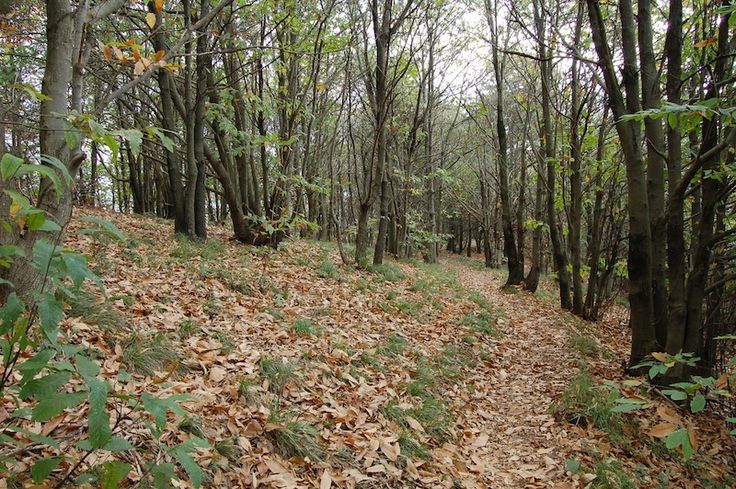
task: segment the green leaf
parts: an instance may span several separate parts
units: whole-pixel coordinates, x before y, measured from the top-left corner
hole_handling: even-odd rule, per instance
[[[122,231],[112,223],[104,219],[92,216],[84,218],[84,221],[96,225],[98,229],[84,229],[80,232],[84,234],[100,233],[100,232],[117,241],[124,242],[126,238]]]
[[[142,135],[141,131],[134,129],[127,129],[121,131],[122,136],[129,142],[131,150],[136,156],[139,154],[142,140]]]
[[[644,408],[647,406],[640,404],[620,404],[611,408],[611,412],[619,412],[617,413],[629,412],[639,410]]]
[[[51,167],[35,164],[31,165],[27,164],[22,166],[18,172],[18,176],[26,174],[37,173],[42,177],[48,178],[53,184],[57,198],[60,196],[63,189],[61,180],[56,172]]]
[[[38,229],[39,231],[50,232],[58,232],[62,230],[62,228],[54,221],[46,217],[43,223]]]
[[[665,441],[665,444],[668,449],[673,449],[679,446],[683,443],[683,439],[688,437],[686,429],[680,429],[675,431],[668,435]]]
[[[155,489],[167,489],[171,487],[171,482],[175,477],[175,468],[173,464],[167,463],[162,464],[156,464],[151,469]]]
[[[102,449],[115,453],[122,452],[135,448],[129,441],[124,438],[116,436],[113,436],[107,444]]]
[[[102,489],[116,489],[123,480],[125,479],[132,469],[132,465],[118,461],[112,461],[102,464],[102,474],[100,478],[101,486]]]
[[[48,478],[52,471],[59,465],[62,460],[62,457],[46,457],[36,462],[31,468],[31,476],[33,481],[37,484],[39,484]]]
[[[0,161],[0,176],[3,181],[8,181],[8,179],[14,176],[17,171],[23,163],[23,160],[9,153],[5,153]]]
[[[56,372],[26,383],[22,388],[20,392],[20,396],[23,400],[34,396],[37,399],[41,399],[51,395],[59,389],[62,386],[67,384],[71,378],[71,374],[67,372]]]
[[[679,401],[687,399],[687,393],[679,390],[666,389],[661,392],[675,401]]]
[[[90,378],[94,378],[100,373],[100,368],[98,364],[87,357],[83,355],[77,355],[75,359],[76,361],[76,366],[77,370],[80,374],[86,380]]]
[[[88,395],[84,392],[76,392],[74,393],[55,393],[39,402],[33,409],[31,419],[34,421],[46,421],[58,415],[66,409],[74,407],[82,403]]]
[[[55,343],[58,335],[58,328],[59,324],[63,318],[63,314],[62,303],[51,294],[42,294],[38,303],[38,311],[41,323],[41,328],[51,343]]]
[[[691,411],[693,413],[697,413],[703,410],[706,404],[706,399],[701,393],[692,398],[690,405]]]
[[[46,155],[41,155],[41,161],[54,167],[60,172],[65,183],[67,187],[71,186],[73,179],[67,167],[57,158],[52,156]]]
[[[10,330],[18,319],[25,309],[25,303],[19,298],[15,292],[13,292],[8,295],[5,305],[0,308],[0,334],[3,334]]]
[[[38,434],[30,431],[24,428],[14,425],[8,425],[7,430],[18,433],[21,433],[25,435],[32,441],[40,444],[44,444],[54,448],[59,449],[58,443],[53,439],[49,437]]]
[[[80,145],[81,141],[81,134],[79,130],[70,122],[66,119],[63,119],[64,131],[64,137],[66,142],[69,149],[74,149]]]
[[[202,477],[202,470],[190,454],[196,446],[203,447],[209,447],[209,445],[206,441],[196,437],[190,439],[173,448],[170,452],[182,466],[186,472],[193,486],[197,489],[201,487]]]
[[[581,466],[581,464],[578,460],[574,459],[567,459],[565,462],[565,469],[567,472],[576,473],[580,470]]]
[[[88,378],[86,380],[90,389],[89,396],[89,401],[90,405],[88,417],[88,437],[93,449],[101,448],[105,446],[111,439],[110,417],[107,408],[107,399],[109,388],[107,382],[97,378]]]

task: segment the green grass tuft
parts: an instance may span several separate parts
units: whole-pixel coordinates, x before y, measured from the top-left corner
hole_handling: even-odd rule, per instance
[[[260,367],[262,375],[269,383],[268,387],[270,391],[276,394],[280,394],[288,383],[295,378],[295,372],[296,368],[294,364],[290,362],[285,362],[280,359],[269,357],[265,357],[260,360]]]
[[[598,358],[601,351],[600,347],[596,340],[588,336],[578,333],[574,333],[569,340],[569,346],[584,356],[594,358]]]
[[[210,261],[215,260],[223,254],[224,250],[223,244],[218,240],[214,239],[210,239],[204,242],[196,241],[188,238],[182,235],[177,235],[176,239],[177,243],[171,248],[169,253],[171,257],[184,261],[197,257]]]
[[[570,423],[581,426],[592,424],[606,433],[613,444],[626,444],[624,433],[624,423],[621,415],[611,411],[615,404],[614,399],[618,397],[618,393],[609,391],[604,387],[597,385],[589,373],[583,369],[568,384],[559,403],[554,410]]]
[[[396,282],[403,280],[406,277],[400,267],[392,263],[386,263],[379,265],[370,265],[367,269],[379,279],[383,281]]]
[[[299,421],[281,411],[277,406],[273,406],[269,418],[269,422],[278,427],[269,433],[277,451],[285,458],[297,457],[306,458],[314,462],[319,462],[324,460],[324,451],[318,440],[319,432],[315,427],[305,422]]]
[[[307,318],[301,317],[292,324],[291,328],[294,333],[300,336],[313,336],[317,334],[317,328],[311,320]]]
[[[179,361],[179,356],[168,338],[164,335],[160,333],[150,337],[146,337],[136,334],[132,335],[123,345],[123,361],[129,370],[148,376],[156,372],[164,371],[168,365]]]
[[[403,337],[393,332],[387,339],[387,340],[376,348],[376,353],[382,355],[393,357],[397,356],[403,353],[407,346],[407,340]]]

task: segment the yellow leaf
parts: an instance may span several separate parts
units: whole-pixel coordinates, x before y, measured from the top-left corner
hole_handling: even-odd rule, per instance
[[[150,12],[146,14],[146,21],[149,27],[152,29],[155,27],[156,23],[156,16],[154,13]]]
[[[653,352],[651,355],[653,358],[661,362],[665,362],[669,359],[667,353],[659,352]]]
[[[717,42],[717,37],[710,37],[712,38],[702,40],[696,43],[695,44],[695,48],[701,49],[713,44]]]
[[[666,437],[677,429],[677,426],[671,423],[662,423],[655,426],[649,431],[649,435],[656,438],[664,438]]]
[[[21,206],[19,202],[14,200],[11,204],[9,210],[10,216],[11,218],[15,218],[15,217],[21,209]]]

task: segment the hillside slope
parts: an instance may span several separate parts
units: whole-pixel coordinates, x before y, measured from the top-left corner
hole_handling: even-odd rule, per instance
[[[625,339],[617,319],[592,327],[558,310],[552,302],[517,291],[500,291],[501,272],[485,271],[475,260],[447,257],[440,266],[394,262],[367,272],[340,265],[332,245],[300,240],[289,241],[279,250],[245,247],[227,239],[228,231],[214,228],[206,245],[174,238],[169,221],[94,212],[116,224],[126,235],[126,243],[106,243],[78,233],[80,218],[93,212],[81,209],[69,233],[68,245],[92,257],[90,264],[105,284],[105,295],[95,289],[68,310],[64,328],[71,338],[93,351],[102,362],[104,375],[119,392],[148,392],[157,396],[187,394],[183,415],[168,414],[170,423],[160,438],[171,447],[193,435],[206,439],[212,447],[198,450],[196,459],[204,469],[205,487],[586,487],[702,487],[707,479],[728,486],[725,477],[733,468],[733,445],[717,418],[688,419],[703,446],[694,460],[687,463],[645,434],[656,421],[655,411],[638,418],[613,417],[608,431],[600,429],[581,402],[598,403],[600,389],[586,384],[605,378],[621,381],[617,360],[625,356]],[[128,483],[147,488],[145,460],[167,458],[170,454],[143,449],[120,457],[135,467]],[[142,418],[124,421],[118,429],[134,446],[147,448]],[[83,425],[86,412],[66,412],[65,421]],[[656,409],[670,416],[686,416],[663,404]],[[70,443],[66,449],[71,459],[83,454]]]

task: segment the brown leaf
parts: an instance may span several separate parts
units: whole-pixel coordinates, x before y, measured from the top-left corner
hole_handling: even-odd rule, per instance
[[[320,482],[320,489],[328,489],[331,487],[332,483],[332,479],[330,473],[328,469],[325,469],[322,475]]]
[[[649,432],[649,435],[656,438],[664,438],[666,437],[677,429],[677,425],[670,423],[660,423],[652,428]]]

